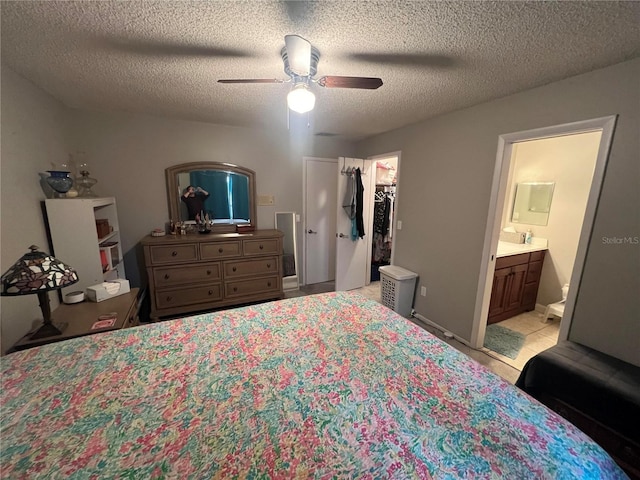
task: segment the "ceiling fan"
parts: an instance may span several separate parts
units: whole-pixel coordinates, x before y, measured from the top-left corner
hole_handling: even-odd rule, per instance
[[[322,87],[331,88],[377,89],[384,84],[380,78],[366,77],[336,76],[325,76],[315,79],[320,53],[310,42],[298,35],[285,35],[285,45],[280,52],[284,65],[284,71],[290,78],[286,80],[278,79],[219,79],[219,83],[227,84],[250,83],[294,83],[287,97],[288,108],[299,113],[305,113],[311,111],[315,104],[315,96],[309,87],[314,83]]]

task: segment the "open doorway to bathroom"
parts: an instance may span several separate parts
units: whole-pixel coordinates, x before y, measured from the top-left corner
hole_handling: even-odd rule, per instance
[[[488,225],[485,240],[486,268],[485,277],[481,275],[472,342],[487,353],[520,370],[529,358],[567,338],[572,314],[579,285],[614,126],[615,117],[594,120],[501,136],[492,199],[495,216],[493,225]]]

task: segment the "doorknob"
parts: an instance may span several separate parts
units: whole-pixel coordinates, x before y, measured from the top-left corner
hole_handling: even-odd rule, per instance
[[[315,234],[319,233],[316,231],[311,230],[313,229],[309,229],[307,233],[310,234]]]
[[[345,238],[348,236],[342,233],[339,233],[338,236],[340,238]]]

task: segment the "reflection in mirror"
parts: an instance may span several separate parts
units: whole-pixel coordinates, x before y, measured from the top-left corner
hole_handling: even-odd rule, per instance
[[[254,198],[255,186],[255,175],[253,171],[239,166],[214,162],[202,162],[176,165],[165,170],[170,214],[170,220],[192,222],[206,214],[213,223],[213,230],[218,232],[235,231],[236,225],[255,225],[256,215]]]
[[[295,212],[275,212],[275,228],[284,233],[283,242],[283,290],[293,290],[299,288],[299,282],[297,272],[297,251],[296,228],[296,221]]]
[[[517,223],[533,225],[547,225],[555,182],[523,182],[516,185],[516,189],[511,220],[513,223]]]

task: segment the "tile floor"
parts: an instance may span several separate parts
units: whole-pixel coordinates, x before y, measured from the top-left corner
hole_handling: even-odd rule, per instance
[[[498,354],[488,351],[475,350],[460,342],[454,339],[449,339],[444,337],[443,332],[429,325],[423,324],[419,319],[410,319],[412,322],[436,336],[477,361],[488,368],[495,373],[511,383],[515,383],[520,373],[520,369],[511,364],[506,363],[503,359],[497,358]],[[327,292],[334,290],[334,282],[327,282],[318,284],[302,286],[299,290],[285,292],[285,297],[289,298]],[[360,289],[354,290],[366,297],[374,300],[380,302],[380,286],[379,282],[372,282],[371,284]],[[528,328],[533,333],[537,333],[532,324],[528,327],[519,325],[519,328]],[[531,345],[538,345],[532,337]],[[502,357],[512,361],[508,357]],[[520,322],[511,322],[518,324]],[[541,323],[542,327],[546,325]]]
[[[543,314],[533,311],[531,312],[526,312],[498,323],[496,324],[526,335],[524,344],[516,359],[512,359],[487,349],[485,353],[509,365],[521,370],[529,359],[538,353],[551,347],[557,344],[558,340],[560,324],[560,319],[556,317],[546,323],[542,321]]]

